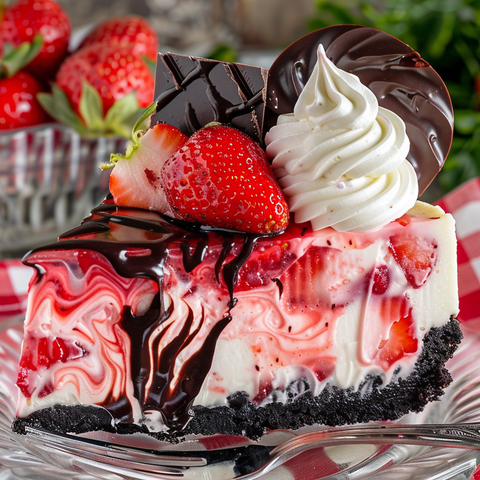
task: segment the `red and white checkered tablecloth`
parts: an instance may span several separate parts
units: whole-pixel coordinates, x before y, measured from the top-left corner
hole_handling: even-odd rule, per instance
[[[480,178],[476,178],[462,185],[440,200],[438,204],[446,211],[451,212],[456,221],[458,248],[457,252],[458,262],[459,292],[460,302],[460,321],[469,321],[469,325],[480,328],[480,207]],[[470,480],[480,480],[480,468],[479,466]]]
[[[476,178],[462,185],[441,199],[438,203],[445,211],[452,213],[456,221],[456,225],[458,245],[457,249],[460,305],[460,321],[477,322],[480,329],[480,206],[480,178]]]
[[[32,269],[23,265],[20,260],[14,259],[0,261],[0,321],[15,315],[21,314],[25,312],[27,303],[27,296],[28,284],[32,274]]]
[[[476,326],[480,329],[480,269],[480,178],[469,181],[462,185],[437,202],[444,210],[452,214],[456,221],[458,245],[458,261],[460,312],[459,319],[463,322],[469,322],[469,325]],[[31,268],[23,265],[20,260],[0,260],[0,321],[13,315],[22,314],[26,310],[28,284],[32,274]],[[297,473],[293,477],[288,467],[281,467],[285,479],[294,480],[299,478],[297,465],[294,469]],[[338,467],[333,462],[327,463],[321,463],[329,466],[330,470],[324,473],[332,474],[338,472]],[[470,480],[480,480],[480,466],[479,468]],[[305,458],[300,456],[298,460],[304,462]],[[312,450],[313,454],[318,454],[318,450]]]

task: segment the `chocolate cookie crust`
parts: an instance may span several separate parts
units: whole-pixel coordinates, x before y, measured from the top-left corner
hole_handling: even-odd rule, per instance
[[[390,383],[383,387],[380,376],[368,376],[356,391],[352,388],[343,390],[329,384],[319,396],[313,396],[307,383],[303,385],[305,391],[287,403],[273,402],[261,408],[252,403],[244,392],[238,392],[228,398],[228,405],[211,408],[200,406],[192,407],[193,417],[183,430],[169,433],[149,433],[146,427],[130,424],[113,424],[111,415],[104,408],[82,405],[68,406],[60,405],[37,411],[24,418],[15,418],[11,428],[17,434],[26,434],[25,428],[30,427],[65,433],[82,433],[99,430],[126,434],[138,432],[148,433],[161,440],[174,441],[191,434],[211,435],[216,434],[242,435],[256,440],[271,429],[297,429],[307,425],[320,424],[334,426],[372,421],[395,420],[407,413],[421,411],[427,403],[439,399],[453,379],[444,365],[453,355],[463,337],[458,320],[452,317],[445,326],[432,328],[424,338],[422,351],[412,372],[404,379],[399,371]],[[291,390],[299,390],[295,384]]]

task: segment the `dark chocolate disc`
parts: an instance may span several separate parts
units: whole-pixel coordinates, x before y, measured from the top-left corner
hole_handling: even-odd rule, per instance
[[[408,157],[417,172],[420,194],[424,191],[442,167],[449,151],[453,134],[453,112],[450,97],[442,80],[429,64],[408,46],[393,36],[373,28],[354,25],[341,25],[322,29],[306,35],[288,47],[273,64],[269,72],[264,133],[275,124],[278,115],[291,112],[317,61],[317,49],[319,44],[323,44],[328,58],[338,67],[357,76],[376,96],[380,105],[394,112],[404,120],[411,145]]]

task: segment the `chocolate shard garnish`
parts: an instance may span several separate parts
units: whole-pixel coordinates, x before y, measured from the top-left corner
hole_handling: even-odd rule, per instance
[[[189,56],[168,53],[158,55],[155,88],[155,99],[158,104],[156,113],[152,119],[152,124],[163,122],[179,128],[183,133],[189,136],[210,122],[217,122],[230,125],[249,135],[255,140],[260,142],[263,137],[263,127],[266,92],[266,83],[268,72],[263,68],[235,63],[229,63]]]
[[[424,191],[442,167],[450,149],[453,133],[453,114],[451,101],[447,89],[439,76],[421,56],[398,39],[374,28],[351,25],[340,25],[325,28],[309,34],[290,45],[276,60],[269,71],[267,99],[264,132],[266,133],[276,122],[278,115],[293,112],[293,108],[317,61],[317,49],[319,44],[323,44],[327,55],[337,67],[358,76],[361,82],[373,91],[380,105],[394,112],[404,120],[411,145],[408,160],[412,163],[417,173],[420,194]]]

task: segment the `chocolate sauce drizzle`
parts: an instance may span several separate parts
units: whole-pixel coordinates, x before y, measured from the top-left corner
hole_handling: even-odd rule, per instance
[[[180,244],[180,248],[183,254],[183,261],[184,267],[186,272],[189,273],[194,270],[195,267],[199,265],[202,261],[206,252],[208,246],[208,242],[207,238],[202,238],[198,243],[192,255],[190,253],[190,242],[184,241]]]
[[[152,119],[152,123],[165,122],[178,128],[185,134],[189,136],[210,122],[217,122],[230,125],[243,131],[259,142],[262,140],[262,130],[266,90],[265,85],[267,73],[263,68],[167,53],[159,54],[157,64],[155,98],[157,102],[157,112]]]
[[[235,305],[234,291],[239,271],[251,253],[259,235],[247,235],[231,232],[220,232],[209,229],[203,230],[200,226],[170,219],[152,212],[148,212],[149,218],[142,218],[138,209],[130,208],[117,208],[114,204],[106,202],[94,209],[91,215],[78,227],[61,236],[60,241],[35,250],[26,255],[24,263],[37,269],[40,279],[42,269],[36,265],[33,256],[37,251],[78,249],[95,251],[106,257],[117,273],[126,278],[149,278],[157,283],[159,289],[147,311],[142,316],[134,316],[129,306],[125,306],[122,313],[121,326],[131,340],[131,370],[135,396],[144,410],[155,410],[161,412],[166,425],[173,431],[181,430],[190,419],[189,410],[211,366],[216,343],[221,333],[231,320],[230,311]],[[182,365],[179,383],[174,383],[174,369],[176,358],[194,339],[204,321],[203,315],[198,324],[192,332],[194,317],[191,308],[180,332],[158,355],[160,342],[173,323],[160,328],[173,314],[173,304],[166,309],[162,303],[163,275],[164,264],[168,257],[170,246],[174,243],[182,250],[184,271],[188,273],[201,263],[208,252],[214,236],[220,235],[224,238],[222,246],[215,264],[215,273],[219,282],[223,281],[231,297],[225,315],[216,322],[199,350]],[[140,241],[117,241],[110,234],[110,224],[125,230],[132,228],[150,233],[152,238]],[[132,411],[129,403],[120,398],[106,406],[113,416],[123,422],[132,421]],[[239,254],[227,263],[224,263],[236,244],[242,245]],[[133,249],[150,253],[143,255],[127,255]],[[150,352],[149,342],[153,343],[153,356]],[[150,378],[150,389],[145,387]],[[217,237],[216,243],[218,251],[219,241]]]

